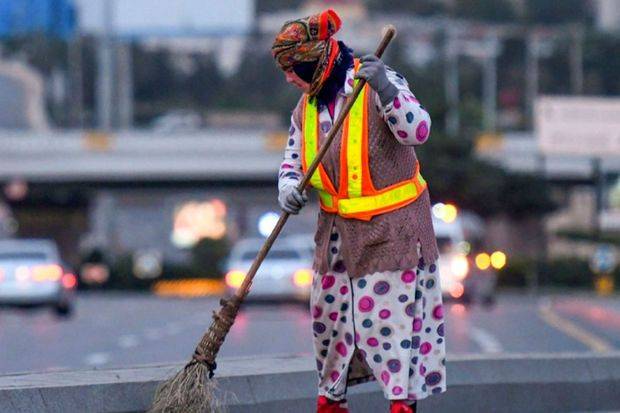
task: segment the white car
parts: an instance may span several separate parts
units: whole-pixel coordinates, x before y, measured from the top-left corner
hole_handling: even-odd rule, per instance
[[[76,276],[66,271],[61,262],[57,247],[54,241],[50,240],[24,239],[11,239],[7,240],[0,240],[0,305],[19,306],[51,306],[58,316],[68,316],[72,313],[74,292],[77,282]]]
[[[474,214],[463,211],[457,212],[457,208],[451,205],[438,204],[433,207],[433,223],[439,251],[438,265],[440,272],[440,283],[444,295],[465,302],[478,300],[485,304],[490,304],[494,302],[497,279],[497,270],[505,265],[506,257],[504,253],[499,251],[489,254],[483,251],[485,231],[483,221]]]
[[[313,277],[312,263],[313,259],[314,243],[311,236],[289,236],[277,240],[263,262],[253,280],[248,298],[253,299],[290,299],[302,301],[308,301]],[[232,249],[227,265],[227,272],[225,280],[228,291],[231,295],[239,288],[265,240],[261,238],[240,240]]]

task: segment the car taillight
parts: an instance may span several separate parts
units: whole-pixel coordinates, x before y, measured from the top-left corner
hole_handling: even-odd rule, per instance
[[[31,272],[31,276],[33,280],[37,282],[56,281],[60,280],[63,275],[63,269],[58,265],[43,265],[32,267]]]
[[[62,284],[65,289],[72,289],[76,287],[77,283],[77,278],[74,274],[68,273],[63,275],[62,280]]]
[[[242,284],[245,278],[246,274],[245,272],[237,270],[232,270],[227,273],[225,277],[225,281],[228,286],[232,288],[239,288]]]
[[[304,287],[309,286],[312,282],[313,274],[311,270],[305,269],[299,269],[294,273],[293,280],[294,284],[298,287]]]

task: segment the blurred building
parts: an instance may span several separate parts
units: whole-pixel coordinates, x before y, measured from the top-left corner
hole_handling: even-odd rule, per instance
[[[75,9],[72,0],[2,0],[0,3],[0,37],[18,36],[35,33],[40,33],[45,35],[65,38],[69,37],[74,33],[76,28]]]

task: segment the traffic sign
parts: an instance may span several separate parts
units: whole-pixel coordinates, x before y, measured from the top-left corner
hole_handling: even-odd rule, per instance
[[[590,261],[590,267],[594,273],[599,274],[604,274],[611,273],[615,268],[617,264],[617,260],[612,246],[606,244],[598,246]]]

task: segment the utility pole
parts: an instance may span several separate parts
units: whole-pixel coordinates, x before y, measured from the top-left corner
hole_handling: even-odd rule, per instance
[[[115,0],[104,0],[103,5],[104,9],[103,16],[103,31],[99,40],[98,55],[97,100],[96,99],[97,109],[98,125],[99,129],[106,131],[110,131],[112,127],[113,90],[114,80],[114,47],[113,40]]]
[[[483,93],[483,126],[486,131],[495,132],[497,123],[497,60],[499,44],[497,32],[493,32],[487,36],[486,45],[486,54],[484,58]]]
[[[535,32],[527,33],[526,40],[526,95],[527,115],[529,124],[533,126],[534,110],[534,104],[538,95],[539,83],[539,62],[538,64],[540,48],[539,35]]]
[[[579,25],[574,27],[571,31],[572,45],[569,49],[570,56],[571,76],[571,89],[572,93],[578,95],[583,94],[583,88],[584,78],[583,65],[584,31],[583,26]]]
[[[459,108],[460,104],[459,89],[458,54],[455,43],[455,37],[451,29],[446,29],[446,35],[444,48],[445,58],[445,62],[444,85],[446,100],[448,108],[446,116],[446,129],[450,136],[454,137],[459,133],[460,125],[460,119]]]
[[[123,129],[128,129],[132,127],[133,123],[133,71],[131,49],[131,43],[124,42],[118,45],[118,82],[117,92],[118,102],[117,108],[118,112],[118,119],[119,127]]]

